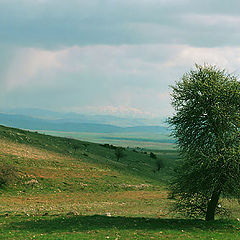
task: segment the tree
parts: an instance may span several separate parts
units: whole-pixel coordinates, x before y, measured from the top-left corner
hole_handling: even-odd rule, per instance
[[[164,164],[162,160],[163,159],[157,159],[156,162],[156,167],[157,167],[156,171],[159,172],[160,170],[160,169],[164,168]]]
[[[118,162],[120,159],[121,157],[122,159],[125,155],[123,151],[123,148],[119,147],[118,146],[115,150],[115,155],[117,159]]]
[[[150,154],[150,156],[151,158],[156,159],[157,158],[156,153],[155,155],[152,151]]]
[[[159,170],[164,167],[164,165],[162,159],[157,158],[157,155],[152,152],[151,151],[149,156],[151,157],[151,158],[156,160],[156,170],[154,170],[154,174],[157,170],[157,172],[161,171]]]
[[[176,201],[176,209],[186,214],[191,217],[204,216],[206,220],[214,220],[215,214],[220,213],[223,209],[219,201],[221,196],[226,197],[235,197],[240,198],[240,83],[235,76],[214,66],[205,65],[203,66],[196,65],[196,68],[186,73],[172,88],[172,105],[175,110],[175,114],[168,121],[172,127],[173,135],[177,139],[177,144],[180,154],[180,159],[174,171],[172,182],[170,187],[171,195],[175,197]]]
[[[78,142],[74,142],[72,143],[72,147],[74,150],[74,155],[79,148],[80,150],[80,146]]]
[[[70,137],[68,137],[67,139],[66,137],[66,142],[69,147],[73,149],[73,154],[76,154],[77,150],[81,148],[79,141],[74,139]]]

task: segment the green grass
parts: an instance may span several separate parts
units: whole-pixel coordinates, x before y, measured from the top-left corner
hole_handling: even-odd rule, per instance
[[[39,155],[27,157],[19,156],[10,153],[5,153],[4,161],[15,166],[17,168],[21,168],[23,175],[26,175],[26,171],[35,172],[40,170],[49,172],[49,174],[56,174],[56,172],[61,170],[65,180],[72,183],[78,190],[82,190],[82,187],[79,188],[79,177],[70,177],[75,172],[79,172],[80,165],[84,163],[88,164],[88,168],[84,168],[84,172],[88,171],[88,175],[90,176],[101,169],[105,171],[106,175],[100,175],[106,179],[101,184],[93,178],[89,179],[84,178],[84,183],[93,186],[86,189],[93,191],[105,190],[104,187],[111,188],[121,188],[120,183],[124,184],[129,182],[129,184],[142,182],[143,183],[155,183],[155,186],[162,182],[164,177],[169,168],[167,167],[158,172],[154,173],[157,167],[156,164],[156,160],[149,157],[149,152],[143,151],[138,151],[126,148],[124,151],[125,157],[121,158],[120,161],[116,161],[115,150],[107,148],[101,145],[93,143],[80,141],[73,139],[44,135],[37,133],[10,128],[5,128],[0,126],[0,135],[1,139],[9,140],[17,144],[25,144],[30,147],[36,148],[42,151]],[[163,159],[165,166],[169,166],[177,158],[177,154],[175,150],[156,151],[159,158]],[[48,151],[60,154],[62,157],[50,156],[46,158],[42,158],[43,151]],[[43,179],[39,176],[36,180],[44,184],[45,183],[54,184],[52,179]],[[58,182],[60,188],[64,188],[63,181],[60,176],[59,180],[54,177],[54,181],[60,180]],[[69,158],[73,158],[68,161],[65,160]],[[30,152],[35,150],[28,149]],[[77,149],[73,148],[77,145]],[[71,175],[67,173],[71,171]],[[120,175],[117,177],[114,175]],[[94,185],[96,186],[94,190]]]
[[[125,156],[117,162],[114,147],[94,143],[59,137],[44,135],[38,133],[0,126],[0,154],[2,163],[13,165],[17,170],[18,180],[0,190],[0,239],[119,239],[240,239],[240,223],[235,219],[240,218],[239,207],[236,201],[226,201],[227,207],[233,211],[231,220],[223,219],[208,223],[204,221],[183,219],[169,208],[175,202],[168,198],[168,193],[166,189],[166,184],[169,178],[169,171],[178,157],[176,150],[167,149],[153,150],[157,157],[162,160],[165,167],[156,172],[156,160],[149,157],[150,150],[125,148]]]
[[[59,215],[61,216],[48,216],[44,217],[34,216],[24,217],[20,216],[16,216],[10,220],[5,217],[0,217],[2,239],[116,239],[188,239],[239,239],[240,235],[239,230],[240,224],[236,221],[217,221],[209,223],[199,220],[162,219],[138,217],[123,217],[119,216],[115,217],[111,217],[99,215],[83,216]]]

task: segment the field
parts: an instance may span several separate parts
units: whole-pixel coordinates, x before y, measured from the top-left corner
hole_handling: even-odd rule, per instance
[[[142,148],[152,150],[152,149],[157,150],[170,150],[174,149],[174,141],[168,134],[139,132],[133,133],[95,133],[73,132],[69,132],[49,131],[38,131],[41,133],[56,136],[66,137],[78,139],[85,141],[93,142],[102,144],[105,143],[113,144],[113,145],[126,147],[137,148]]]
[[[157,156],[157,160],[150,157],[148,150],[125,148],[124,156],[117,161],[114,146],[105,144],[97,144],[73,139],[56,137],[0,126],[0,148],[1,164],[14,166],[18,176],[10,185],[3,187],[0,191],[0,239],[119,239],[236,239],[240,239],[239,206],[236,201],[225,201],[227,208],[231,209],[233,213],[230,219],[218,219],[213,222],[206,222],[200,219],[185,219],[170,210],[174,200],[168,198],[167,184],[169,177],[169,171],[178,157],[177,151],[170,149],[153,151]],[[157,168],[157,162],[160,158],[164,166],[161,170]]]

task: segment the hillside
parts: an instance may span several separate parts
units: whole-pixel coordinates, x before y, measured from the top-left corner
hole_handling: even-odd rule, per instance
[[[8,127],[0,126],[0,146],[1,166],[10,166],[17,174],[17,178],[13,178],[8,186],[1,186],[0,195],[0,239],[146,239],[194,239],[198,238],[229,239],[239,239],[239,222],[235,220],[217,221],[213,223],[206,223],[200,220],[190,220],[180,219],[178,214],[170,211],[172,200],[168,198],[168,194],[165,188],[169,169],[177,158],[177,153],[173,150],[155,152],[157,159],[151,158],[148,152],[138,149],[123,149],[124,155],[118,162],[115,153],[115,146],[107,144],[103,145],[66,138],[55,137]],[[239,217],[238,205],[231,202],[231,208],[234,213],[234,218]],[[165,168],[158,169],[159,165],[157,163],[160,158]]]
[[[148,188],[157,187],[160,180],[166,175],[156,172],[157,166],[157,160],[150,158],[148,152],[137,152],[136,150],[124,149],[124,156],[118,162],[115,153],[115,147],[107,144],[103,145],[66,138],[56,137],[50,136],[28,131],[0,126],[0,145],[1,161],[10,164],[16,168],[21,178],[19,184],[15,187],[19,190],[28,192],[33,190],[32,186],[29,187],[32,180],[35,192],[70,191],[82,190],[87,192],[106,191],[114,191],[124,189]],[[163,152],[161,157],[164,159],[166,152]],[[172,151],[173,160],[176,152]]]

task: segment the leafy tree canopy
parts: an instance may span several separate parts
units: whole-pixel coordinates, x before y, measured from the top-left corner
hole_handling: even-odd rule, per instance
[[[181,159],[175,169],[174,175],[171,187],[172,195],[176,197],[176,209],[192,217],[201,216],[205,216],[206,220],[213,220],[215,213],[222,212],[223,208],[220,205],[219,200],[221,196],[225,197],[232,196],[240,198],[240,83],[235,76],[214,66],[205,65],[203,66],[196,65],[196,68],[186,73],[172,88],[172,104],[175,110],[175,115],[168,120],[173,129],[173,134],[177,141]]]

